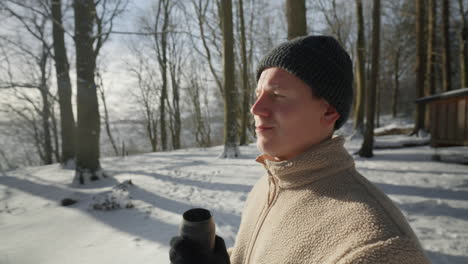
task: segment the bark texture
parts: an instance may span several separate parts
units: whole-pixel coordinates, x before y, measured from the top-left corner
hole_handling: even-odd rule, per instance
[[[99,155],[100,119],[96,86],[95,81],[95,74],[96,62],[95,53],[93,47],[94,4],[93,0],[75,0],[73,4],[75,15],[75,35],[76,57],[77,85],[77,159],[75,181],[84,184],[88,179],[92,181],[99,179],[99,172],[100,168]]]
[[[380,41],[381,10],[380,5],[380,0],[373,0],[372,25],[372,64],[371,77],[370,84],[366,93],[367,97],[366,106],[366,123],[363,143],[358,153],[362,157],[373,157],[374,132],[374,128],[376,89],[377,89],[379,74]]]
[[[366,79],[365,74],[365,57],[366,59],[365,50],[364,20],[363,15],[362,0],[356,0],[357,29],[357,35],[356,58],[356,91],[354,108],[354,128],[362,131],[363,129],[365,102]]]
[[[75,159],[75,120],[72,107],[72,91],[69,73],[69,64],[66,51],[63,26],[62,21],[61,0],[52,0],[53,35],[53,41],[55,65],[58,90],[60,113],[61,148],[62,152],[60,162],[65,165]]]
[[[290,40],[297,37],[306,35],[307,33],[306,11],[306,7],[305,0],[286,0],[286,12],[288,27],[288,40]]]
[[[234,83],[234,57],[233,46],[234,42],[233,33],[232,10],[232,0],[221,0],[221,15],[222,21],[223,43],[223,59],[224,81],[223,85],[224,87],[224,103],[225,122],[224,129],[224,151],[221,157],[226,158],[239,157],[239,152],[237,144],[237,122],[236,118],[237,114],[237,94]]]

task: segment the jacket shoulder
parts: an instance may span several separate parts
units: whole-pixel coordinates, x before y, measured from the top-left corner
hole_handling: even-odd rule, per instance
[[[405,217],[396,205],[392,202],[390,198],[381,191],[373,184],[363,177],[355,170],[349,170],[343,174],[323,181],[315,186],[304,189],[306,198],[304,202],[315,214],[321,217],[315,216],[314,224],[330,228],[338,239],[337,243],[343,248],[352,248],[357,247],[378,241],[385,241],[393,237],[404,237],[411,241],[421,252],[422,250],[418,240]]]
[[[342,257],[336,264],[369,264],[373,263],[394,264],[430,264],[429,260],[414,242],[414,240],[403,237],[391,237],[391,238],[370,243],[364,245],[353,249]]]

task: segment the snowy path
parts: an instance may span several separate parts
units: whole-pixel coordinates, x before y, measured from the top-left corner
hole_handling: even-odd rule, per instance
[[[214,213],[218,233],[225,238],[228,246],[232,246],[238,227],[243,204],[251,187],[263,173],[263,168],[252,160],[258,154],[254,146],[241,147],[243,158],[235,160],[217,159],[222,147],[215,147],[204,150],[192,149],[119,158],[103,158],[103,167],[114,176],[91,187],[73,188],[70,184],[74,171],[61,170],[57,165],[20,169],[0,175],[0,263],[168,263],[168,241],[177,231],[181,213],[192,207],[205,207]],[[468,166],[433,162],[430,158],[432,152],[427,146],[403,149],[377,150],[375,158],[367,160],[356,157],[356,165],[359,171],[386,192],[404,212],[416,232],[433,263],[468,263]],[[133,208],[110,211],[99,211],[89,208],[95,202],[92,198],[112,193],[112,187],[126,180],[132,180],[133,184],[127,188]],[[77,199],[78,203],[69,207],[58,206],[59,201],[67,197]],[[347,145],[351,153],[358,147],[355,141]]]

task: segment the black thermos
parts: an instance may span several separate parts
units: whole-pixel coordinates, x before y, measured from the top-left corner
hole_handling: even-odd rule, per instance
[[[213,217],[210,211],[202,208],[193,208],[183,213],[183,218],[182,222],[180,226],[180,236],[190,239],[197,242],[204,248],[209,251],[213,251],[215,243],[215,225]]]

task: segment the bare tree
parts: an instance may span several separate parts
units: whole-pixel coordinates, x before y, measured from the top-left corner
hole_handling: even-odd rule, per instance
[[[386,6],[384,14],[385,18],[382,27],[382,42],[383,46],[382,53],[383,61],[381,59],[383,87],[387,84],[386,79],[392,85],[391,102],[391,112],[393,117],[396,117],[398,113],[401,89],[400,81],[413,67],[412,63],[414,51],[414,26],[414,15],[407,11],[411,9],[409,5],[411,3],[406,0],[402,1],[394,1],[386,2]]]
[[[183,52],[184,46],[180,35],[173,33],[169,35],[169,57],[170,59],[168,63],[169,65],[169,71],[171,80],[172,96],[172,102],[173,103],[169,104],[170,110],[170,127],[172,139],[172,145],[173,149],[177,149],[181,148],[181,140],[180,138],[182,126],[181,120],[180,99],[180,92],[182,69],[184,61],[184,56],[187,55]]]
[[[443,68],[442,66],[443,82],[443,88],[442,86],[443,91],[447,91],[451,90],[451,71],[450,44],[450,9],[449,0],[442,0],[442,31],[443,37],[442,37],[444,45],[443,46],[442,60]]]
[[[52,0],[51,10],[53,25],[53,38],[54,56],[56,72],[58,94],[59,98],[60,114],[61,147],[62,153],[60,162],[64,165],[69,164],[75,160],[75,121],[71,102],[72,92],[71,83],[69,75],[69,66],[65,43],[65,37],[62,19],[62,11],[61,0]]]
[[[436,30],[436,13],[437,15],[436,0],[428,0],[427,25],[427,33],[426,64],[424,86],[424,97],[435,93],[435,84],[434,71],[435,58]],[[429,108],[426,108],[425,115],[425,119],[424,123],[427,130],[429,122]]]
[[[325,21],[326,28],[324,33],[334,35],[338,41],[343,47],[347,47],[351,44],[352,36],[352,27],[354,22],[353,19],[354,15],[350,12],[348,1],[328,0],[318,0],[312,1],[314,4],[314,8],[322,14]]]
[[[182,71],[185,62],[186,50],[184,43],[186,35],[193,37],[191,32],[182,27],[188,27],[188,25],[179,25],[175,23],[179,17],[178,11],[186,11],[182,2],[178,1],[160,0],[153,7],[153,12],[150,17],[146,16],[140,17],[143,31],[148,31],[153,32],[151,46],[148,51],[155,54],[156,68],[159,72],[158,81],[147,75],[152,73],[145,69],[143,74],[133,71],[137,77],[140,87],[145,87],[145,92],[139,95],[140,99],[139,101],[143,103],[143,107],[147,112],[146,117],[147,122],[152,122],[157,119],[159,123],[159,132],[161,150],[168,150],[170,143],[173,150],[181,148],[181,138],[182,126],[180,100],[181,95],[180,91]],[[146,105],[145,98],[157,90],[158,97],[158,109],[159,118],[147,118],[155,113]],[[145,56],[135,49],[135,53],[139,59],[140,63],[144,62],[146,66],[154,59],[150,56]],[[159,141],[153,137],[153,131],[158,127],[146,122],[146,127],[150,127],[153,129],[147,129],[151,142],[155,143]],[[153,143],[153,151],[157,151]],[[145,38],[140,38],[140,41],[145,41]]]
[[[258,0],[251,0],[247,2],[249,6],[248,9],[244,8],[245,14],[244,18],[248,18],[245,29],[246,31],[246,48],[247,56],[246,67],[248,75],[247,86],[248,84],[248,90],[244,90],[244,94],[246,91],[248,94],[248,107],[242,111],[247,111],[247,116],[246,133],[251,135],[255,135],[255,128],[253,124],[252,116],[250,114],[250,110],[251,102],[255,101],[255,96],[254,89],[256,85],[256,73],[255,68],[251,65],[255,65],[254,58],[254,51],[258,50],[257,46],[260,41],[255,39],[260,36],[255,35],[255,24],[260,19],[257,15],[259,10],[263,7]],[[248,139],[246,134],[246,143],[248,143]]]
[[[168,143],[166,121],[166,103],[168,100],[168,82],[167,78],[168,74],[168,59],[167,55],[168,49],[168,32],[170,24],[170,16],[173,5],[170,0],[160,0],[157,5],[156,10],[156,15],[154,27],[155,32],[161,32],[161,34],[154,34],[157,58],[162,82],[161,87],[159,109],[159,114],[161,144],[163,152],[168,149]]]
[[[424,22],[425,12],[423,2],[423,0],[416,0],[416,50],[417,54],[416,59],[416,81],[415,88],[416,86],[417,97],[420,98],[424,96],[424,78],[426,67],[425,43],[424,30]],[[424,129],[424,125],[425,109],[424,104],[418,104],[416,109],[415,116],[415,126],[412,134],[417,134],[419,130]]]
[[[221,0],[220,18],[222,22],[223,42],[223,58],[224,80],[224,99],[225,105],[224,110],[225,114],[224,135],[224,150],[220,157],[226,158],[239,157],[240,153],[237,144],[237,123],[236,119],[237,101],[237,92],[234,85],[234,57],[233,46],[234,42],[233,35],[232,4],[231,0]]]
[[[254,4],[254,16],[256,16],[252,30],[254,34],[252,39],[255,41],[254,52],[254,56],[255,62],[260,60],[263,56],[278,44],[287,40],[288,31],[287,30],[287,18],[283,9],[283,3],[279,3],[275,7],[274,2],[266,0],[256,0]]]
[[[89,181],[94,181],[106,176],[102,171],[99,160],[100,152],[99,140],[100,134],[100,118],[96,85],[95,80],[96,60],[103,45],[108,39],[113,28],[114,19],[123,12],[126,2],[121,0],[115,1],[112,6],[108,0],[97,1],[91,0],[74,0],[73,5],[75,16],[75,37],[74,35],[76,54],[77,88],[77,143],[76,152],[77,160],[75,177],[73,181],[77,183],[84,184]]]
[[[240,145],[247,145],[247,127],[249,124],[249,114],[248,116],[250,105],[250,93],[251,93],[249,85],[248,68],[247,56],[246,45],[246,38],[244,20],[244,13],[243,0],[238,0],[238,5],[240,24],[240,30],[241,62],[243,97],[241,113],[241,126],[240,141]]]
[[[463,0],[458,0],[460,16],[461,17],[461,21],[460,44],[460,67],[461,87],[468,87],[468,25],[466,20],[467,14],[468,16],[468,11],[465,10]],[[435,6],[435,3],[431,4]],[[429,0],[434,1],[436,0]]]
[[[32,65],[28,62],[32,67],[38,69],[39,75],[34,81],[23,83],[13,80],[12,73],[9,74],[10,80],[0,84],[0,87],[21,88],[36,88],[39,92],[41,96],[41,102],[39,107],[29,95],[23,94],[21,99],[29,103],[40,117],[42,137],[38,132],[38,128],[34,130],[40,156],[45,164],[51,164],[53,161],[54,150],[52,144],[51,117],[52,97],[50,91],[49,78],[50,80],[49,63],[51,56],[51,45],[48,40],[47,29],[47,25],[50,19],[46,12],[48,8],[46,4],[41,2],[37,3],[37,6],[29,5],[14,1],[5,1],[0,3],[0,7],[2,8],[22,26],[37,43],[39,46],[39,51],[36,55],[33,48],[29,46],[21,40],[16,42],[7,38],[2,39],[23,54],[27,56],[34,62]],[[23,113],[19,115],[28,120],[31,118]],[[15,112],[19,114],[20,110]]]
[[[61,159],[59,133],[56,110],[54,102],[54,103],[51,104],[51,127],[53,143],[53,147],[52,148],[55,158],[56,161],[60,161]],[[59,101],[55,99],[56,95],[53,99],[55,101]]]
[[[104,123],[106,132],[112,147],[116,156],[120,155],[119,154],[118,148],[112,135],[110,124],[109,113],[107,105],[105,89],[102,76],[99,70],[96,70],[96,78],[97,84],[96,84],[100,99],[101,99],[102,104],[104,112]]]
[[[364,107],[366,85],[365,68],[365,34],[363,13],[361,0],[356,0],[357,31],[356,59],[356,93],[354,107],[354,128],[362,133],[363,133]]]
[[[362,157],[373,157],[374,131],[375,102],[376,94],[376,88],[379,76],[379,67],[380,45],[380,31],[381,17],[380,0],[374,0],[373,13],[372,19],[373,23],[372,38],[372,68],[371,81],[367,91],[366,92],[367,99],[366,116],[366,124],[365,129],[364,140],[360,150],[359,149],[358,154]]]
[[[44,134],[45,164],[52,164],[53,160],[52,158],[53,152],[51,138],[50,118],[51,116],[50,109],[49,86],[47,83],[46,69],[49,57],[48,48],[43,43],[41,55],[39,62],[38,61],[41,72],[40,87],[39,89],[41,93],[42,103],[42,123]]]
[[[26,165],[36,165],[45,164],[46,157],[44,151],[44,143],[43,134],[41,128],[40,120],[37,119],[38,115],[37,111],[35,107],[37,105],[32,105],[33,109],[27,107],[27,106],[20,108],[16,106],[7,103],[3,105],[4,109],[1,112],[8,113],[11,118],[10,122],[10,126],[14,128],[15,132],[15,136],[22,138],[26,141],[31,143],[34,147],[39,158],[39,162],[34,162],[35,158],[28,155]],[[25,95],[22,99],[27,101],[31,104],[35,104],[34,99],[26,96]]]
[[[206,115],[203,114],[203,104],[202,100],[204,97],[204,101],[205,106],[209,108],[208,97],[206,94],[207,90],[203,88],[204,86],[201,82],[198,72],[196,60],[194,57],[190,66],[191,70],[187,73],[188,85],[188,92],[190,99],[191,104],[193,108],[193,120],[195,131],[195,138],[196,142],[199,147],[207,147],[211,146],[211,132],[209,120],[209,113]]]
[[[306,9],[305,0],[286,0],[286,15],[288,23],[288,40],[301,36],[307,35]]]
[[[0,156],[4,162],[6,169],[14,169],[15,167],[15,165],[11,164],[10,161],[5,152],[2,147],[1,149],[0,147]],[[0,162],[0,171],[5,177],[5,169],[2,164],[2,162]]]
[[[99,179],[101,166],[99,160],[99,155],[100,119],[97,94],[95,81],[96,55],[93,45],[93,30],[95,23],[95,17],[93,13],[95,6],[93,0],[75,0],[73,4],[75,15],[75,36],[76,58],[77,84],[77,153],[76,173],[74,181],[83,184],[89,180],[94,181]]]
[[[136,92],[133,93],[139,107],[140,107],[143,114],[143,121],[142,123],[153,152],[157,152],[159,143],[158,138],[159,135],[158,130],[158,109],[159,107],[157,103],[159,100],[160,86],[157,79],[158,75],[157,63],[152,56],[146,55],[154,50],[149,49],[145,49],[144,42],[139,38],[131,43],[129,48],[135,59],[135,62],[127,62],[128,69],[133,77],[135,77],[137,82],[136,87]]]
[[[208,63],[209,69],[222,97],[224,97],[224,91],[223,84],[221,79],[220,74],[216,69],[214,60],[217,58],[216,54],[219,53],[216,48],[220,43],[216,41],[213,35],[217,35],[216,28],[217,27],[210,24],[211,21],[209,15],[210,8],[213,7],[209,4],[214,1],[206,0],[192,0],[192,5],[195,11],[196,19],[200,35],[200,39],[202,43],[202,50],[197,47],[197,45],[193,46],[195,51],[200,55],[205,58],[206,62]],[[207,32],[207,28],[212,33]],[[214,43],[214,45],[210,45],[210,43]],[[211,41],[208,39],[211,37]]]

